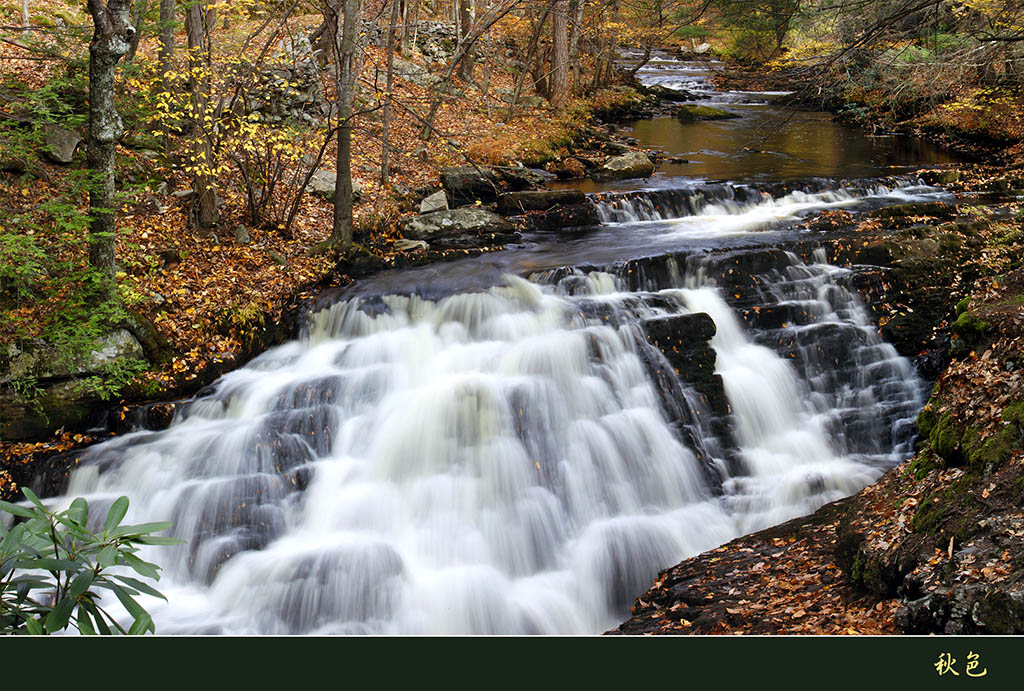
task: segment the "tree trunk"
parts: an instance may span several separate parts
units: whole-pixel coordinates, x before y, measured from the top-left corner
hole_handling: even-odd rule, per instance
[[[553,32],[552,73],[550,85],[550,104],[558,110],[564,110],[568,102],[569,94],[569,61],[568,38],[568,0],[552,0],[552,28]]]
[[[166,76],[170,69],[174,53],[175,17],[175,0],[160,0],[159,37],[159,52],[158,56],[160,73],[163,81],[162,91],[169,91],[169,86],[166,82]]]
[[[339,125],[337,139],[337,156],[336,160],[337,176],[334,198],[333,229],[326,248],[337,254],[345,254],[351,246],[353,235],[353,188],[351,170],[352,115],[356,78],[357,33],[359,25],[360,0],[328,0],[325,6],[328,20],[333,28]],[[343,18],[339,15],[343,5]]]
[[[387,187],[389,176],[389,130],[391,114],[392,94],[394,83],[394,57],[397,27],[401,10],[407,3],[399,0],[391,0],[391,22],[386,45],[387,58],[386,81],[386,95],[383,110],[382,134],[381,173],[381,182],[383,186]]]
[[[569,37],[569,61],[571,73],[571,87],[574,92],[579,88],[581,75],[579,48],[579,42],[582,30],[585,6],[585,0],[570,0],[569,11],[572,20]]]
[[[93,19],[94,31],[89,51],[89,106],[88,165],[94,177],[90,186],[89,258],[91,266],[100,273],[104,286],[102,298],[116,297],[115,265],[116,195],[114,168],[114,155],[117,144],[124,133],[124,125],[116,109],[114,99],[114,84],[116,63],[128,53],[135,31],[130,22],[130,0],[88,0],[88,8]]]
[[[411,33],[410,28],[410,6],[413,0],[402,0],[401,5],[401,25],[402,27],[400,35],[399,51],[403,57],[409,58],[410,36]]]
[[[132,14],[132,23],[136,30],[130,43],[129,51],[125,59],[129,62],[134,60],[142,33],[141,28],[146,14],[148,10],[148,0],[136,0],[134,4],[134,11]]]
[[[22,38],[24,41],[28,39],[30,32],[30,23],[29,0],[22,0],[21,6],[22,28],[23,26]]]
[[[459,78],[466,83],[472,82],[475,64],[474,47],[475,39],[471,40],[470,36],[473,22],[473,0],[458,0],[459,29],[458,27],[459,43],[467,42],[469,44],[464,48],[459,70]]]
[[[186,29],[189,53],[188,59],[191,75],[191,103],[193,124],[192,141],[193,190],[196,197],[196,224],[203,229],[208,229],[215,225],[219,219],[211,133],[207,130],[212,126],[212,114],[210,110],[211,70],[206,19],[207,15],[202,2],[195,2],[186,9]]]

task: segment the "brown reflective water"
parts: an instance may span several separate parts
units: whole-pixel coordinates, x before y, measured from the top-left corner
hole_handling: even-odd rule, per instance
[[[955,162],[957,158],[949,152],[920,139],[896,134],[871,135],[860,128],[836,122],[830,113],[801,110],[779,104],[780,95],[748,92],[718,92],[711,90],[706,80],[709,73],[693,64],[665,60],[656,62],[638,74],[643,82],[681,89],[700,97],[700,102],[740,115],[736,119],[685,123],[673,117],[661,117],[630,122],[620,130],[637,139],[639,147],[660,150],[671,156],[683,156],[688,163],[660,163],[652,179],[609,183],[577,182],[571,186],[590,191],[671,185],[669,178],[683,178],[693,180],[726,180],[738,182],[781,181],[815,177],[851,179],[901,174],[923,166]]]

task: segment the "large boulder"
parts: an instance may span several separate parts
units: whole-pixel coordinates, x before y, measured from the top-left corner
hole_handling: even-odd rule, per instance
[[[76,132],[56,125],[48,124],[43,127],[43,144],[42,153],[49,160],[54,163],[65,165],[72,163],[75,151],[82,139]]]
[[[687,91],[682,91],[659,85],[651,85],[644,89],[646,93],[653,95],[663,100],[678,102],[693,100],[693,94]]]
[[[528,214],[515,217],[515,223],[518,228],[524,231],[556,231],[563,232],[568,231],[575,232],[592,228],[600,224],[600,220],[595,206],[589,202],[580,204],[559,205],[543,211],[532,212]]]
[[[13,380],[26,379],[42,380],[67,379],[83,375],[99,373],[112,361],[120,359],[145,359],[145,354],[137,339],[124,328],[115,330],[98,340],[93,349],[83,358],[76,360],[63,356],[58,349],[41,341],[23,344],[21,348],[13,344],[8,345],[5,352],[0,353],[0,374],[5,379]]]
[[[0,439],[8,441],[26,441],[45,437],[62,427],[67,430],[80,429],[98,422],[102,411],[104,394],[93,377],[104,378],[110,367],[120,362],[143,360],[146,356],[139,342],[126,328],[112,331],[98,341],[90,352],[77,359],[68,358],[57,348],[41,341],[8,346],[0,351],[0,381],[14,382],[11,386],[0,387]]]
[[[337,183],[337,174],[328,170],[317,170],[310,179],[307,189],[311,195],[327,199],[333,200]],[[361,198],[362,192],[362,187],[358,180],[353,178],[353,198],[357,200]]]
[[[503,217],[487,210],[475,207],[437,211],[414,217],[404,222],[401,233],[404,238],[411,240],[418,240],[442,247],[471,247],[490,246],[510,241],[517,237],[514,226]]]
[[[493,171],[486,167],[464,166],[444,168],[440,175],[442,185],[447,193],[449,203],[453,206],[459,206],[467,204],[473,204],[478,201],[487,202],[493,202],[497,197],[500,190],[498,186],[499,179]]]
[[[654,173],[655,166],[648,156],[642,152],[634,151],[610,159],[602,166],[593,172],[592,176],[595,181],[608,181],[634,178],[647,177]]]

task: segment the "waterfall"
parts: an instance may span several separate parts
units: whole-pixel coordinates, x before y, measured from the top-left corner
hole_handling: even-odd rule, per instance
[[[130,521],[172,520],[182,546],[150,548],[143,556],[163,565],[166,602],[147,601],[161,633],[396,634],[597,633],[616,624],[660,569],[745,533],[807,512],[859,489],[904,455],[921,389],[908,364],[874,335],[862,304],[843,284],[844,272],[821,261],[808,265],[791,256],[764,282],[766,304],[802,310],[802,323],[751,329],[699,266],[669,271],[666,285],[632,287],[622,267],[507,276],[501,285],[430,300],[410,294],[350,298],[312,315],[307,336],[264,353],[189,404],[166,431],[131,433],[89,449],[67,492],[101,506],[121,493],[131,496]],[[713,439],[693,386],[676,381],[683,412],[670,414],[654,373],[668,367],[644,329],[653,319],[708,313],[718,329],[711,343],[731,410],[732,438]],[[860,335],[837,340],[825,358],[801,337],[816,328]],[[738,461],[719,458],[727,447]]]

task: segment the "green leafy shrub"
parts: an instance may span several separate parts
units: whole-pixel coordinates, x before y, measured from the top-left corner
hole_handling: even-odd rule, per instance
[[[142,580],[125,574],[129,568],[144,579],[159,580],[159,567],[138,557],[139,545],[177,545],[181,540],[153,535],[170,527],[170,523],[151,523],[136,525],[121,525],[129,506],[128,498],[123,496],[114,501],[106,515],[102,531],[94,532],[88,529],[89,507],[84,499],[76,498],[67,510],[58,513],[48,510],[31,490],[22,489],[31,506],[27,507],[0,501],[0,510],[21,520],[9,528],[0,520],[0,634],[52,634],[70,627],[85,635],[110,634],[142,635],[156,630],[150,614],[134,599],[141,593],[165,599],[162,594]],[[100,605],[101,591],[112,593],[134,619],[127,629]]]

